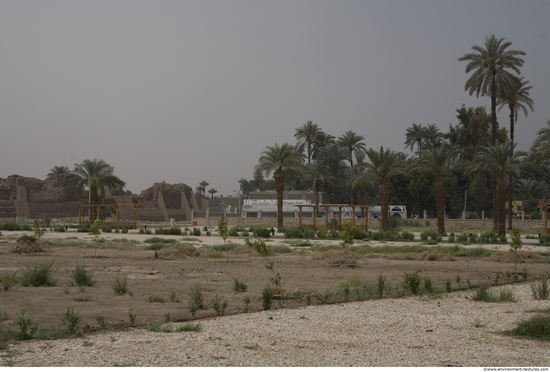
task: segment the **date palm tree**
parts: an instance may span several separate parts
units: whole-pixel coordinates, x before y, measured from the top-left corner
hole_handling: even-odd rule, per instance
[[[528,107],[532,112],[534,109],[534,103],[532,99],[529,95],[529,90],[534,87],[528,85],[530,82],[522,77],[516,78],[516,83],[512,86],[502,92],[501,96],[498,97],[499,111],[505,106],[508,106],[510,113],[510,139],[513,145],[514,141],[514,127],[518,117],[518,111],[522,111],[527,118],[528,114]],[[511,173],[509,176],[508,206],[512,206],[513,198],[513,176]],[[510,207],[510,212],[508,216],[508,229],[512,229],[512,213]]]
[[[328,173],[325,164],[321,161],[318,160],[306,165],[304,179],[305,183],[312,186],[316,196],[315,203],[319,205],[319,192],[321,188],[328,180]]]
[[[345,152],[343,148],[339,146],[337,142],[331,142],[324,147],[323,147],[319,154],[319,158],[325,163],[328,168],[329,172],[329,181],[332,187],[332,203],[337,203],[338,197],[337,193],[337,189],[341,181],[346,168],[343,160],[345,159]]]
[[[258,163],[255,167],[255,173],[263,173],[267,176],[272,173],[276,188],[277,196],[277,210],[278,228],[283,228],[283,192],[286,173],[291,170],[299,170],[303,169],[303,164],[301,155],[296,150],[294,146],[292,146],[287,143],[283,143],[282,145],[267,146],[265,150],[261,154]]]
[[[314,146],[315,140],[321,131],[318,125],[310,121],[308,121],[300,127],[295,130],[294,136],[297,140],[297,152],[303,153],[305,149],[306,151],[308,161],[307,164],[311,163],[311,158],[314,150]]]
[[[70,171],[68,167],[66,166],[55,166],[51,168],[49,174],[48,172],[47,176],[58,175],[66,175],[70,173]]]
[[[444,143],[439,147],[432,147],[415,152],[418,157],[412,164],[412,170],[419,171],[428,172],[434,175],[436,198],[436,203],[438,223],[438,232],[445,233],[445,176],[452,171],[455,165],[457,156],[459,152],[459,147]]]
[[[345,155],[346,159],[350,162],[350,167],[353,168],[353,156],[354,152],[362,151],[366,151],[366,147],[364,142],[364,136],[358,135],[352,131],[347,131],[342,136],[338,138],[337,142],[344,150]]]
[[[547,158],[550,153],[550,120],[547,120],[547,127],[539,129],[537,132],[537,136],[532,145],[531,150],[536,157],[540,157]]]
[[[373,180],[379,185],[379,197],[381,208],[382,229],[387,230],[389,226],[389,184],[392,177],[398,174],[402,174],[406,172],[405,165],[405,158],[404,154],[380,147],[379,152],[371,148],[366,151],[369,162],[362,163],[365,171],[356,177],[354,183],[368,183]]]
[[[475,154],[473,159],[465,168],[466,172],[475,173],[483,171],[488,171],[492,176],[496,184],[497,207],[498,215],[494,217],[498,220],[498,232],[499,236],[505,235],[506,231],[505,223],[506,219],[505,209],[506,193],[505,183],[506,177],[510,174],[519,175],[520,167],[518,159],[526,154],[522,152],[513,152],[515,146],[509,139],[507,141],[493,145],[484,146]]]
[[[515,77],[508,70],[514,70],[519,76],[520,72],[519,67],[523,66],[524,60],[518,56],[526,55],[524,51],[508,50],[512,42],[505,42],[503,38],[496,38],[494,34],[489,37],[485,36],[485,43],[484,47],[475,45],[471,47],[475,52],[466,54],[458,60],[461,61],[468,61],[465,73],[474,71],[471,77],[466,81],[465,88],[471,96],[475,91],[477,97],[489,95],[491,98],[491,117],[492,131],[491,144],[496,146],[497,130],[496,103],[497,96],[506,89],[515,84]],[[498,212],[496,209],[498,204],[496,198],[497,193],[495,180],[493,180],[494,204],[493,210],[495,217],[493,221],[493,230],[498,230],[498,223],[496,219]]]
[[[434,124],[429,124],[423,128],[422,134],[423,138],[423,148],[437,147],[441,145],[444,137],[443,133],[440,132],[438,127]]]
[[[87,159],[83,161],[79,164],[75,164],[73,171],[66,176],[65,181],[68,182],[73,183],[77,189],[82,190],[86,187],[88,190],[88,201],[89,203],[98,198],[102,191],[103,186],[114,187],[124,187],[126,183],[113,174],[114,168],[103,160],[94,158],[93,160]]]
[[[424,139],[424,129],[421,124],[417,124],[413,123],[406,131],[406,139],[404,143],[406,148],[408,147],[412,152],[415,145],[419,151],[422,147]]]

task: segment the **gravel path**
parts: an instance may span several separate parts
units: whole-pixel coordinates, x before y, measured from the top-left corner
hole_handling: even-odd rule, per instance
[[[97,333],[82,339],[20,342],[9,347],[1,361],[3,365],[24,366],[182,366],[429,366],[550,366],[550,343],[506,337],[496,332],[512,328],[516,321],[530,317],[524,310],[549,307],[548,301],[533,300],[529,284],[509,285],[519,301],[515,303],[491,303],[475,302],[468,298],[471,292],[455,293],[438,300],[414,297],[288,309],[215,318],[201,321],[202,332],[160,333],[139,329],[122,332]],[[486,325],[480,328],[473,325],[476,320]]]

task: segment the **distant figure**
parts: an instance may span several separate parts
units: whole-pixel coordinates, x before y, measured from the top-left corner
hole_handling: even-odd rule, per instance
[[[274,236],[275,232],[275,230],[272,226],[271,231],[272,236]]]
[[[170,220],[170,224],[171,228],[174,228],[175,226],[175,222],[174,218],[171,218]]]
[[[207,226],[205,226],[204,229],[204,231],[208,231],[207,228]]]

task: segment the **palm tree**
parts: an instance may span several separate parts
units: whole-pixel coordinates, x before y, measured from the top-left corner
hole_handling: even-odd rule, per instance
[[[360,151],[366,151],[366,149],[363,136],[359,135],[352,131],[347,131],[342,136],[338,138],[337,143],[343,148],[345,152],[345,156],[348,161],[350,161],[350,167],[353,168],[353,153]]]
[[[417,171],[429,172],[434,175],[438,224],[438,230],[441,234],[445,232],[445,178],[448,173],[452,171],[455,165],[455,161],[459,151],[458,147],[444,143],[439,147],[432,147],[417,151],[418,159],[412,165],[413,169]]]
[[[82,190],[86,187],[89,191],[88,196],[89,196],[88,201],[90,203],[98,198],[103,186],[114,187],[124,187],[126,183],[113,174],[114,168],[103,160],[101,159],[98,160],[94,158],[93,160],[87,159],[79,164],[75,164],[73,171],[66,176],[65,181],[73,183],[77,189]]]
[[[206,181],[202,181],[198,184],[200,185],[196,187],[196,192],[205,196],[206,194],[206,187],[210,184]]]
[[[505,90],[499,98],[497,103],[500,105],[499,110],[503,107],[507,105],[510,111],[510,139],[513,145],[514,141],[514,125],[517,120],[519,110],[523,111],[524,115],[528,117],[528,108],[532,111],[534,110],[533,105],[534,103],[532,99],[529,95],[529,90],[533,88],[532,86],[528,86],[529,81],[524,81],[522,76],[516,79],[516,84]],[[513,175],[509,174],[509,184],[508,201],[510,207],[513,201]],[[512,229],[512,218],[511,207],[508,217],[508,229]]]
[[[388,186],[392,177],[405,172],[405,157],[402,153],[393,151],[389,149],[384,150],[382,146],[379,151],[371,149],[366,150],[366,154],[370,161],[366,163],[362,163],[365,171],[357,177],[354,183],[367,183],[374,179],[379,187],[379,198],[381,207],[382,221],[382,229],[387,230],[389,219],[389,191]]]
[[[427,148],[440,146],[444,137],[443,133],[440,132],[438,127],[434,124],[428,124],[427,127],[422,128],[423,146],[422,148]]]
[[[320,155],[322,149],[328,145],[335,142],[336,140],[334,136],[325,132],[321,130],[316,136],[314,142],[312,154],[312,158],[315,159],[319,159]]]
[[[482,147],[474,156],[473,160],[464,169],[470,173],[476,173],[482,171],[488,171],[492,176],[496,184],[496,198],[498,215],[494,217],[498,223],[498,232],[499,236],[505,235],[506,228],[505,224],[506,220],[505,208],[506,194],[505,181],[507,176],[511,173],[517,176],[520,170],[519,161],[519,157],[526,155],[521,152],[512,152],[515,146],[509,139],[506,142]],[[511,152],[514,155],[510,156]]]
[[[506,50],[511,44],[511,42],[504,42],[504,38],[496,38],[493,34],[489,37],[485,36],[485,44],[484,48],[476,45],[473,46],[474,53],[469,53],[460,58],[459,61],[469,61],[466,69],[466,73],[475,71],[465,84],[465,90],[469,90],[471,96],[475,91],[477,97],[487,95],[491,96],[492,145],[496,146],[497,130],[496,105],[496,98],[501,92],[515,84],[515,77],[506,70],[509,69],[515,71],[519,76],[520,72],[519,67],[523,66],[524,60],[518,56],[527,54],[524,51]],[[496,190],[496,183],[493,179],[494,203],[494,214],[497,215]],[[493,230],[498,229],[496,218],[493,223]]]
[[[283,143],[280,147],[277,143],[273,146],[267,146],[265,150],[261,153],[258,163],[255,168],[255,173],[265,173],[267,175],[273,172],[273,178],[275,182],[277,194],[277,210],[278,228],[283,228],[283,189],[287,171],[300,169],[304,166],[300,155],[295,149],[295,148],[287,143]]]
[[[424,137],[424,130],[421,124],[417,124],[413,123],[406,131],[406,135],[405,148],[409,147],[412,152],[416,144],[418,151],[422,148]]]
[[[70,173],[70,171],[68,167],[66,166],[54,166],[54,167],[50,169],[50,171],[47,175],[47,176],[58,175],[66,175]]]
[[[321,188],[328,180],[327,169],[325,165],[322,161],[315,161],[306,165],[304,181],[312,187],[315,193],[316,197],[316,204],[319,204],[319,192]]]
[[[218,192],[215,188],[212,188],[208,190],[208,193],[211,194],[211,199],[213,202],[214,198],[214,194]]]
[[[365,205],[365,198],[366,190],[369,185],[373,183],[373,180],[368,178],[368,176],[362,177],[366,170],[364,160],[366,156],[365,152],[361,151],[356,153],[356,157],[357,163],[351,168],[346,171],[346,177],[349,181],[349,185],[353,191],[357,191],[358,195],[358,205]],[[361,214],[362,218],[365,218],[365,209],[361,207]],[[353,197],[352,199],[352,205],[353,203]]]
[[[332,203],[337,203],[337,188],[341,179],[346,166],[343,161],[345,157],[345,150],[341,147],[335,142],[331,142],[324,147],[323,147],[319,154],[320,159],[325,163],[329,170],[330,174],[329,179],[332,186]]]
[[[537,133],[537,137],[534,142],[530,150],[535,154],[540,157],[541,156],[547,158],[550,153],[550,120],[547,120],[547,127],[539,129]]]
[[[295,130],[294,136],[297,140],[297,151],[301,153],[306,149],[307,154],[308,164],[311,163],[311,158],[313,151],[314,144],[315,140],[321,131],[318,125],[310,121],[308,121],[300,127]]]

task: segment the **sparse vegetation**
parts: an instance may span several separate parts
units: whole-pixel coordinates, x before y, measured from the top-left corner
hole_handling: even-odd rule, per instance
[[[125,274],[120,274],[115,276],[115,281],[113,285],[113,289],[115,294],[121,296],[127,293],[131,295],[131,291],[128,288],[127,277]]]
[[[21,284],[24,286],[32,286],[36,287],[41,286],[55,286],[57,283],[53,276],[55,261],[48,261],[46,262],[42,262],[32,263],[23,271],[22,276]]]

